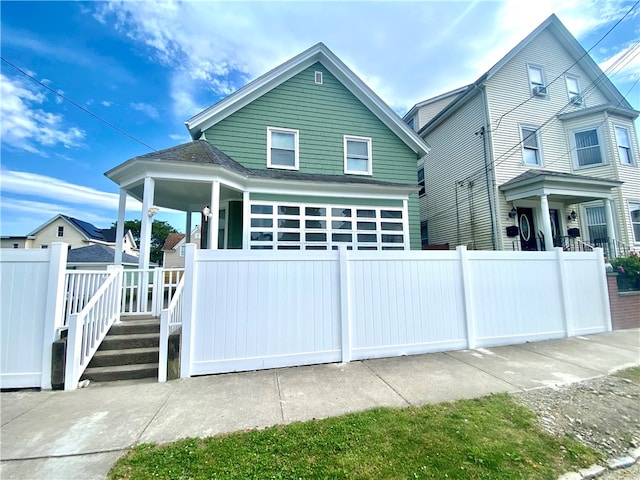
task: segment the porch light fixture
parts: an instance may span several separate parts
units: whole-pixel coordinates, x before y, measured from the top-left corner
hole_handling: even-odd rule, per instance
[[[205,206],[202,211],[203,214],[206,220],[212,217],[211,209],[207,206]]]
[[[577,217],[575,210],[572,210],[568,217],[567,218],[568,220],[575,221]]]
[[[512,207],[512,208],[508,215],[511,219],[515,218],[517,214],[517,209],[514,207]]]
[[[158,214],[159,208],[157,207],[151,207],[148,212],[148,215],[151,219],[157,212]]]

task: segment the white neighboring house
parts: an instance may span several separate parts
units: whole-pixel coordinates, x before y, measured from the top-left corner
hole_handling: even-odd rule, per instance
[[[186,243],[195,243],[199,249],[200,248],[201,236],[201,231],[200,226],[196,226],[192,231],[190,240],[188,241],[185,234],[179,233],[170,233],[165,241],[162,249],[163,253],[163,266],[166,268],[184,268],[184,255]]]
[[[639,115],[557,17],[553,14],[473,84],[416,104],[403,119],[433,148],[424,162],[419,164],[421,227],[424,244],[464,245],[476,249],[519,250],[548,250],[557,245],[572,250],[602,246],[608,256],[615,256],[640,247],[640,155],[634,121]]]
[[[66,242],[72,249],[91,245],[105,245],[115,249],[116,241],[116,228],[103,229],[96,227],[90,223],[66,215],[58,214],[33,231],[27,237],[2,237],[2,248],[49,248],[52,242]],[[123,253],[137,257],[139,252],[130,229],[123,236]]]

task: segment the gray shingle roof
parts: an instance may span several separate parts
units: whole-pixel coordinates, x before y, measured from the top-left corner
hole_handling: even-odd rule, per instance
[[[69,250],[67,258],[67,263],[99,263],[112,264],[114,263],[115,251],[113,248],[100,244],[87,246]],[[123,252],[122,263],[138,265],[139,260],[138,258]]]

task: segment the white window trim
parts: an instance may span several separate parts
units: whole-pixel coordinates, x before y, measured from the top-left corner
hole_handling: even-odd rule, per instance
[[[314,74],[314,80],[315,84],[322,85],[323,83],[323,72],[321,71],[315,71]]]
[[[631,130],[627,126],[614,124],[614,133],[615,143],[616,155],[620,164],[623,165],[630,166],[628,165],[634,166],[636,165],[636,161],[633,150],[633,144],[631,136]],[[619,153],[620,146],[618,142],[617,132],[615,131],[618,129],[625,130],[629,141],[629,145],[628,146],[629,150],[629,154],[631,163],[623,163]]]
[[[372,167],[373,163],[372,152],[372,139],[369,137],[362,137],[358,136],[344,135],[343,138],[344,169],[344,174],[367,175],[372,176]],[[367,171],[353,171],[348,169],[347,152],[347,141],[358,141],[367,143],[368,160]]]
[[[569,131],[569,138],[571,146],[573,159],[573,166],[575,170],[578,170],[601,167],[608,164],[607,158],[603,149],[603,141],[604,139],[601,127],[597,126],[598,127],[591,127],[576,129]],[[577,145],[576,146],[575,134],[585,132],[593,130],[596,130],[598,137],[599,146],[602,163],[580,166],[578,162]]]
[[[290,129],[277,127],[267,127],[267,167],[269,168],[289,170],[299,170],[299,131],[294,129]],[[294,155],[294,166],[276,165],[272,165],[271,160],[271,142],[272,132],[294,134],[294,146],[295,150]]]
[[[635,245],[640,245],[640,238],[635,238],[635,234],[633,224],[631,212],[635,210],[640,210],[640,200],[629,200],[627,204],[628,208],[629,222],[631,233],[631,239]]]
[[[536,64],[527,64],[527,72],[529,84],[530,96],[536,96],[545,98],[548,97],[548,89],[546,94],[542,95],[534,95],[533,91],[535,86],[540,86],[548,88],[546,76],[544,67],[540,65]],[[539,69],[541,71],[542,81],[542,85],[534,84],[531,79],[530,72],[531,68]]]
[[[565,77],[565,84],[567,89],[567,93],[570,100],[573,95],[579,95],[582,93],[580,84],[580,80],[578,76],[570,74],[566,74]],[[568,80],[570,79],[575,80],[578,86],[578,91],[576,92],[571,92],[569,89],[569,85]]]
[[[519,126],[521,146],[522,160],[522,165],[528,167],[537,167],[539,168],[544,166],[544,157],[542,145],[542,141],[540,132],[540,128],[536,126],[527,124],[520,124]],[[535,135],[536,140],[539,159],[539,163],[535,164],[529,164],[524,161],[524,152],[525,148],[523,132],[523,128],[533,130]]]

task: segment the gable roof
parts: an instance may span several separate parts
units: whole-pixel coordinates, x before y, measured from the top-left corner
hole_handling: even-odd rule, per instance
[[[114,264],[115,249],[102,244],[97,244],[69,250],[67,257],[67,263],[97,263]],[[140,259],[138,258],[123,252],[122,259],[122,263],[137,265]]]
[[[598,87],[611,104],[615,105],[616,111],[620,111],[627,115],[637,117],[639,113],[634,109],[583,47],[561,22],[556,15],[552,14],[493,66],[472,84],[462,89],[465,91],[449,104],[430,121],[419,130],[418,134],[422,134],[426,131],[433,128],[464,104],[478,91],[483,84],[497,73],[500,69],[517,55],[529,44],[543,32],[549,30],[559,42],[575,60],[574,60],[587,74],[593,83],[598,78]]]
[[[410,129],[392,109],[332,52],[322,43],[318,43],[263,75],[257,78],[227,97],[186,121],[185,124],[192,138],[199,139],[203,131],[237,111],[315,63],[320,62],[333,75],[401,140],[412,150],[421,156],[426,155],[429,149],[428,145]]]
[[[36,235],[40,231],[58,219],[62,219],[64,220],[88,240],[96,240],[105,241],[100,229],[89,223],[63,214],[58,214],[31,232],[29,235]]]
[[[170,233],[167,237],[164,244],[162,248],[163,251],[169,251],[174,249],[180,241],[186,237],[186,235],[181,233]]]

